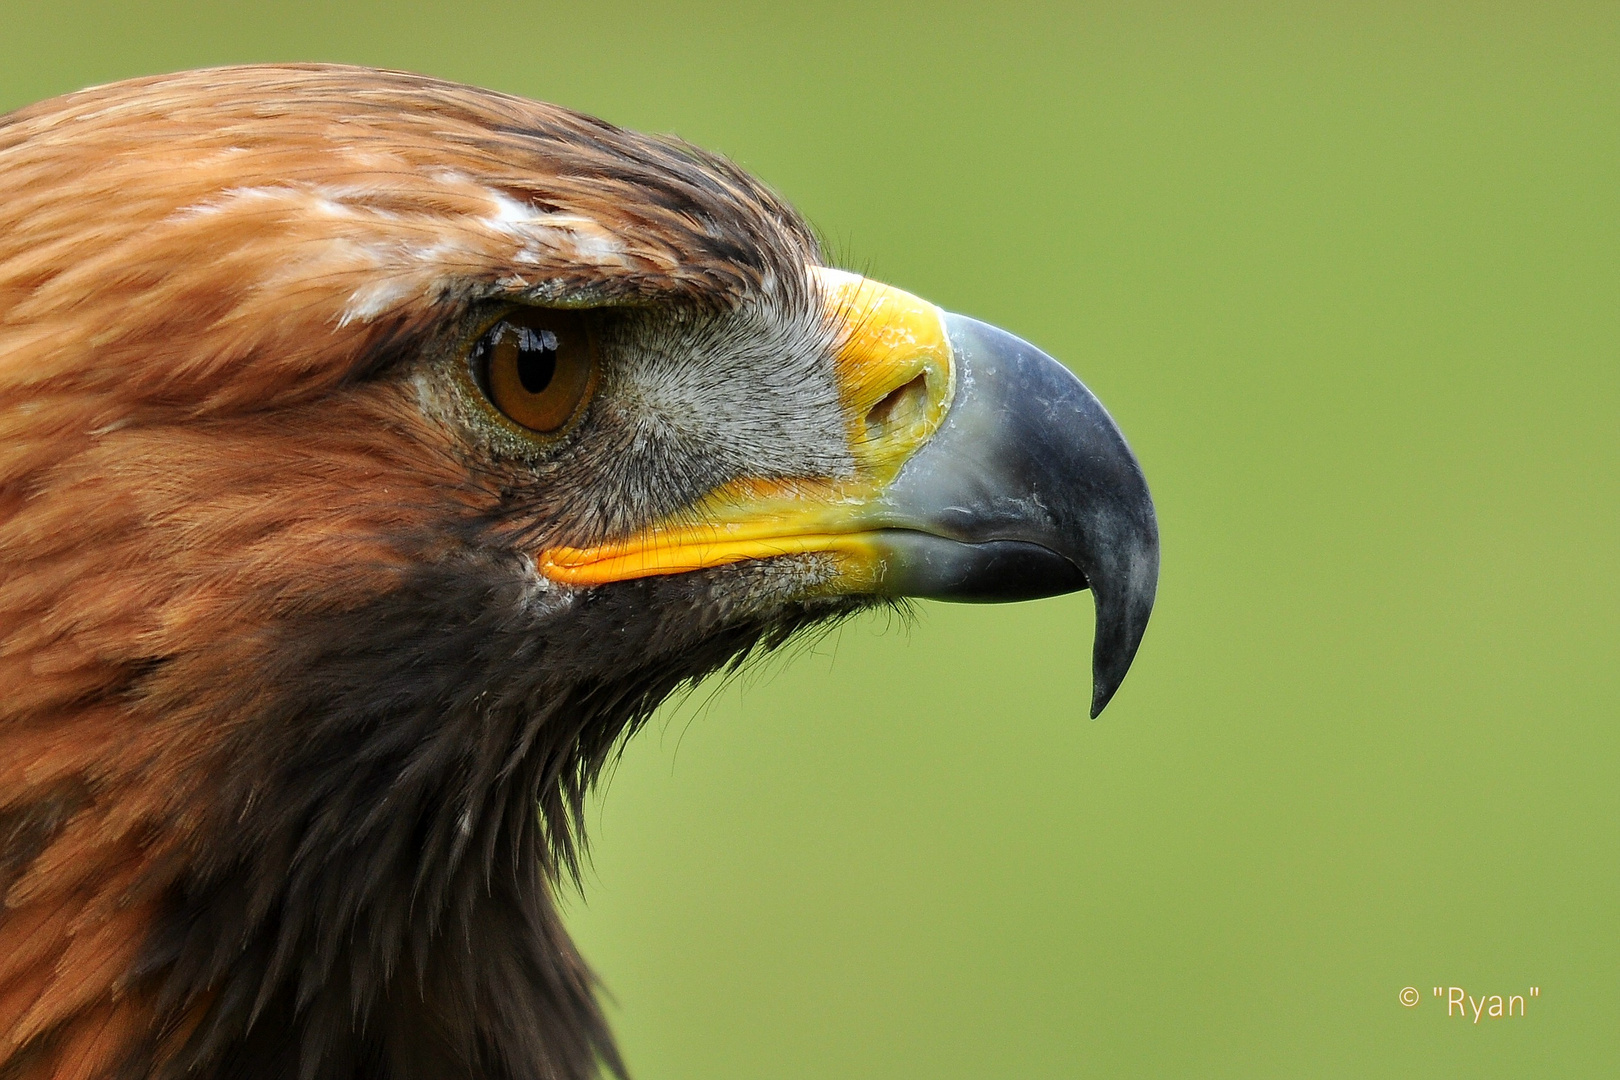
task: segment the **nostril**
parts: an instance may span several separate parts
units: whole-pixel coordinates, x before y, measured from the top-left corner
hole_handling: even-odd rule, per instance
[[[906,427],[925,414],[928,398],[926,374],[919,374],[906,383],[890,391],[867,412],[865,423],[868,437],[874,439],[879,438],[891,431]]]

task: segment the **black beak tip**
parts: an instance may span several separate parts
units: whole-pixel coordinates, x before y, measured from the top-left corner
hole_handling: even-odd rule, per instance
[[[1090,718],[1096,720],[1112,699],[1120,686],[1134,658],[1135,647],[1125,651],[1105,653],[1101,648],[1094,651],[1093,666],[1093,694],[1090,710]]]
[[[1100,658],[1094,658],[1094,683],[1093,696],[1089,713],[1090,719],[1097,719],[1112,699],[1123,680],[1124,670],[1106,670],[1104,661]],[[1110,668],[1120,665],[1106,665]]]
[[[1118,560],[1110,574],[1094,576],[1092,583],[1096,612],[1096,626],[1093,654],[1093,696],[1090,711],[1091,718],[1096,719],[1112,699],[1133,663],[1147,626],[1155,602],[1159,565],[1159,554],[1156,522],[1144,486],[1143,513],[1138,514],[1141,523],[1133,544],[1120,545],[1131,554]]]
[[[1106,641],[1100,625],[1093,658],[1093,694],[1090,710],[1090,719],[1097,719],[1110,702],[1119,688],[1132,664],[1145,627],[1145,617],[1126,640],[1119,640],[1119,635],[1109,635]]]

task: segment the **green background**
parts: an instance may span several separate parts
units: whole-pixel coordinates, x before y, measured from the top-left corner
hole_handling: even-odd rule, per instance
[[[843,262],[1030,338],[1080,371],[1127,431],[1155,489],[1165,541],[1160,602],[1134,671],[1103,720],[1087,722],[1090,597],[990,608],[919,605],[914,621],[874,618],[691,697],[633,744],[592,813],[596,865],[570,920],[606,982],[630,1066],[640,1078],[1602,1076],[1620,1067],[1620,723],[1620,572],[1620,9],[1611,3],[1103,4],[1019,8],[385,4],[13,5],[0,36],[0,108],[131,74],[237,61],[318,58],[404,67],[561,102],[629,126],[676,133],[737,158],[805,209]],[[1513,1021],[1446,1019],[1435,985],[1539,996]]]

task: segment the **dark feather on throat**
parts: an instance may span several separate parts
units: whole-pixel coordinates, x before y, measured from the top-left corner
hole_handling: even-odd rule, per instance
[[[132,983],[180,1017],[199,1011],[187,1051],[164,1070],[177,1077],[199,1068],[232,1077],[460,1075],[470,1062],[479,1076],[588,1078],[601,1066],[623,1072],[594,995],[594,980],[563,930],[552,890],[580,867],[582,809],[588,788],[629,737],[671,693],[815,626],[882,601],[839,598],[749,610],[740,578],[782,572],[780,566],[728,566],[689,576],[639,578],[571,602],[557,600],[520,562],[467,559],[427,566],[363,606],[280,628],[264,646],[275,667],[255,674],[225,673],[249,710],[219,765],[217,812],[199,831],[202,857],[174,884]]]

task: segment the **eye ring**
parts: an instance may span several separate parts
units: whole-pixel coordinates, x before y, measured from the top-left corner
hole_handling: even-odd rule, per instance
[[[590,323],[581,313],[534,307],[517,307],[505,313],[477,338],[468,353],[469,374],[484,396],[502,416],[525,431],[544,435],[555,434],[577,416],[597,381],[598,358],[596,338]]]

